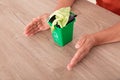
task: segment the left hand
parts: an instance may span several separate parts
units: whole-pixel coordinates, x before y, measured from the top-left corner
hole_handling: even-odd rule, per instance
[[[86,35],[84,36],[80,39],[78,41],[75,46],[75,48],[77,48],[78,49],[74,56],[73,57],[70,62],[67,66],[67,69],[70,70],[81,60],[87,55],[92,48],[92,47],[96,45],[95,38],[91,35]]]
[[[47,22],[47,18],[49,17],[49,13],[46,13],[42,15],[34,19],[32,19],[34,20],[30,22],[25,28],[24,34],[27,36],[31,36],[41,31],[44,31],[49,29],[50,27]]]

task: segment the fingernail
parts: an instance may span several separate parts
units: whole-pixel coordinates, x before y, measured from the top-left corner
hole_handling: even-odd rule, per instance
[[[75,48],[79,48],[80,46],[81,45],[77,44],[76,43]]]
[[[44,28],[42,27],[38,28],[41,30]]]
[[[35,34],[30,34],[30,36],[33,36]]]
[[[25,34],[26,37],[30,36],[26,34]]]
[[[73,70],[72,69],[69,65],[68,63],[67,68],[67,70],[69,71]]]
[[[23,35],[25,35],[27,37],[29,36],[24,32]]]
[[[29,35],[26,35],[26,37],[29,37]]]

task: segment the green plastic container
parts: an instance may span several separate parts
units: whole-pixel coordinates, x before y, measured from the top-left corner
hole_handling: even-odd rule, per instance
[[[55,26],[54,28],[56,28],[50,33],[52,33],[52,37],[55,43],[60,46],[63,46],[72,41],[73,37],[73,28],[74,30],[73,26],[74,27],[75,18],[72,22],[68,23],[65,27],[61,28],[59,28]],[[52,23],[48,22],[51,27],[52,25]]]

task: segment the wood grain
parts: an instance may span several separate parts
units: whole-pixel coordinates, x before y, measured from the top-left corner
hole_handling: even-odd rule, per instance
[[[56,4],[56,0],[23,0],[0,0],[0,80],[120,80],[120,43],[115,43],[99,46],[93,48],[89,55],[85,58],[71,71],[67,71],[66,66],[69,61],[77,50],[74,47],[75,43],[82,34],[94,33],[110,26],[120,21],[120,16],[114,14],[102,8],[84,0],[77,0],[73,7],[73,11],[74,11],[78,14],[77,20],[75,24],[74,35],[74,40],[70,43],[64,47],[60,47],[55,44],[52,39],[50,32],[50,30],[43,32],[41,32],[36,35],[32,37],[25,37],[23,34],[24,29],[27,24],[32,20],[32,18],[36,17],[46,12],[47,12],[51,13]]]

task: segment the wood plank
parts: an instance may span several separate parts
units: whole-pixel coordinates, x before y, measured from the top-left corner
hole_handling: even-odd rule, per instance
[[[56,45],[55,44],[52,39],[50,32],[50,30],[43,32],[41,32],[34,36],[29,38],[24,36],[23,33],[25,25],[29,23],[32,19],[33,18],[38,16],[46,12],[47,12],[51,13],[56,4],[56,0],[28,0],[0,0],[0,80],[119,80],[120,78],[119,73],[120,75],[120,59],[119,61],[120,55],[120,50],[119,52],[120,47],[120,43],[116,43],[105,45],[100,46],[93,48],[89,55],[84,59],[71,71],[67,71],[66,66],[69,61],[77,50],[74,47],[75,44],[79,37],[83,34],[93,33],[99,31],[112,25],[120,21],[120,17],[108,11],[93,4],[83,0],[79,0],[74,4],[73,9],[78,15],[77,20],[75,24],[74,35],[74,40],[70,43],[64,47],[60,47]]]

